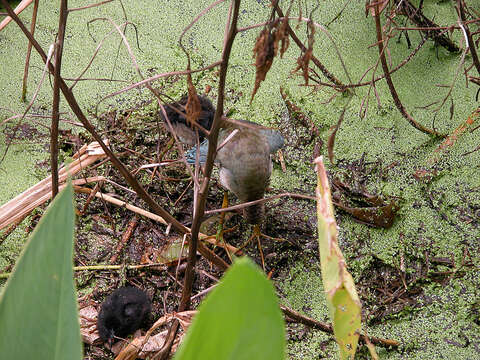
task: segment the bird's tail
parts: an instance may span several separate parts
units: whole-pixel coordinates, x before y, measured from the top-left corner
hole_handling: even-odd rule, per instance
[[[256,204],[244,209],[244,214],[246,221],[250,224],[260,224],[264,214],[265,209],[264,204]]]

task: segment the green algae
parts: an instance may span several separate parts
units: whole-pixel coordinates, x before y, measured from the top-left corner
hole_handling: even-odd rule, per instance
[[[480,179],[477,153],[465,155],[479,145],[478,132],[468,132],[435,164],[439,172],[430,183],[419,182],[412,176],[416,169],[424,167],[440,142],[416,130],[398,113],[384,80],[377,83],[381,106],[377,108],[375,99],[371,94],[366,118],[359,118],[360,105],[367,92],[367,87],[356,89],[353,98],[338,96],[327,104],[323,104],[332,94],[323,90],[313,93],[311,88],[300,86],[304,80],[291,73],[299,52],[292,42],[283,59],[277,59],[250,106],[249,101],[255,77],[251,50],[259,30],[251,30],[237,35],[228,72],[225,109],[232,109],[233,117],[249,119],[267,125],[278,126],[278,119],[286,110],[279,91],[280,83],[291,98],[321,128],[320,137],[325,143],[343,107],[347,106],[344,120],[336,138],[335,155],[337,161],[347,162],[357,161],[363,154],[366,161],[381,163],[383,167],[398,161],[384,177],[370,175],[367,185],[371,191],[401,198],[401,208],[392,229],[373,229],[357,223],[347,216],[339,218],[340,242],[353,276],[359,279],[374,257],[398,269],[400,257],[425,261],[425,252],[438,257],[452,257],[460,265],[467,249],[477,265],[477,270],[467,269],[464,277],[451,279],[445,286],[423,285],[424,297],[421,308],[408,309],[368,329],[370,335],[396,339],[403,344],[398,352],[377,348],[381,359],[471,359],[479,357],[478,338],[480,327],[471,320],[471,308],[479,301],[478,240],[478,209],[480,205]],[[435,115],[421,107],[444,96],[447,90],[435,85],[452,83],[460,57],[428,42],[419,53],[392,77],[402,102],[419,123],[448,134],[465,120],[475,107],[473,87],[465,88],[462,78],[454,87],[455,116],[450,118],[449,102]],[[137,48],[133,27],[128,27],[127,36],[144,75],[184,69],[187,62],[177,43],[182,29],[206,6],[207,2],[169,1],[167,6],[129,1],[124,1],[129,21],[137,25],[139,41]],[[339,19],[328,28],[345,62],[352,81],[356,82],[367,67],[377,62],[378,49],[367,47],[376,42],[373,18],[364,16],[364,5],[351,2]],[[0,96],[0,120],[12,114],[4,108],[20,113],[26,107],[20,100],[20,88],[26,44],[24,36],[11,24],[0,35],[0,92],[8,96]],[[87,34],[87,20],[109,16],[119,24],[124,21],[118,4],[113,3],[81,13],[72,13],[68,20],[62,72],[63,77],[76,77],[88,62],[97,45]],[[39,144],[13,144],[0,168],[8,175],[0,176],[0,203],[4,203],[38,181],[45,173],[32,171],[37,163],[49,157]],[[327,315],[318,267],[299,262],[280,287],[292,307],[320,320],[327,321]],[[183,39],[192,56],[192,67],[204,66],[220,59],[227,4],[222,4],[204,16]],[[126,108],[150,97],[145,90],[133,91],[102,101],[104,96],[127,85],[122,83],[83,81],[74,88],[76,98],[85,110],[102,112],[114,108]],[[294,192],[300,190],[313,195],[315,178],[310,160],[313,148],[312,144],[301,149],[303,155],[296,156],[292,147],[286,153],[287,173],[275,166],[271,184],[273,188]],[[140,80],[123,46],[116,57],[119,39],[116,35],[108,38],[85,76],[92,78],[114,78],[132,82]],[[335,345],[330,336],[313,330],[300,340],[289,340],[289,354],[292,359],[337,358]],[[41,2],[36,37],[45,49],[53,42],[57,24],[56,2]],[[321,31],[317,31],[315,53],[326,67],[344,82],[348,81],[331,42]],[[244,1],[239,27],[266,20],[270,11],[265,2]],[[424,2],[424,12],[443,25],[454,24],[456,17],[452,3]],[[24,240],[23,224],[1,246],[0,269],[8,264],[7,258],[16,259]],[[326,23],[343,7],[342,1],[322,5],[313,17],[318,23]],[[403,37],[399,43],[392,39],[389,45],[392,61],[397,63],[411,52]],[[29,81],[29,96],[40,80],[42,63],[34,53]],[[160,80],[153,85],[168,88],[169,96],[176,97],[185,92],[185,83]],[[213,70],[193,77],[199,90],[216,84],[217,78]],[[36,109],[51,107],[51,89],[47,82],[39,92]],[[97,21],[90,26],[98,42],[112,27],[105,21]],[[330,172],[341,175],[343,171],[337,166],[326,163]],[[413,48],[421,40],[418,34],[410,33]],[[22,15],[27,22],[32,13],[28,8]],[[81,1],[70,1],[70,7],[78,6]],[[454,41],[459,41],[460,35],[454,32]],[[62,111],[70,111],[63,101]],[[297,33],[305,41],[303,31]]]

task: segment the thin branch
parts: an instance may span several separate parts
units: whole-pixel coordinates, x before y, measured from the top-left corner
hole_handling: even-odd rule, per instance
[[[72,12],[81,10],[85,10],[86,9],[95,7],[100,6],[107,3],[114,1],[115,0],[105,0],[98,3],[92,4],[85,6],[76,8],[72,8],[68,9],[68,12]]]
[[[66,26],[67,17],[68,13],[67,8],[67,0],[61,0],[60,5],[58,36],[55,47],[55,59],[54,78],[53,91],[52,114],[52,118],[50,138],[50,154],[52,183],[52,200],[58,194],[59,188],[58,163],[58,143],[59,111],[60,95],[59,86],[63,48]]]
[[[213,123],[210,131],[208,152],[204,172],[205,176],[201,185],[198,196],[198,200],[195,207],[191,232],[191,236],[189,243],[189,252],[187,266],[185,271],[184,286],[178,312],[180,312],[188,309],[190,304],[190,300],[194,274],[194,268],[196,260],[196,250],[198,242],[198,236],[201,222],[205,209],[206,198],[208,193],[208,187],[217,147],[217,143],[221,120],[223,113],[223,106],[226,77],[231,49],[237,32],[237,22],[239,11],[240,0],[234,0],[234,5],[232,19],[226,44],[223,52],[222,61],[220,68],[220,77],[219,81],[217,105]]]
[[[131,90],[137,88],[144,86],[156,80],[167,77],[179,75],[186,75],[192,73],[200,72],[214,68],[220,65],[222,61],[218,61],[207,66],[199,69],[193,70],[188,71],[188,70],[168,72],[155,75],[151,77],[130,85],[122,89],[108,95],[102,98],[97,105],[97,109],[99,104],[107,99],[118,95]]]
[[[27,84],[29,68],[30,58],[32,46],[30,42],[29,41],[27,48],[27,52],[25,62],[24,75],[23,79],[22,94],[21,100],[24,101],[26,100]],[[36,26],[36,22],[38,10],[38,6],[39,0],[34,0],[34,6],[31,23],[30,30],[33,36],[35,31]]]
[[[316,320],[305,316],[285,306],[279,305],[284,314],[285,315],[294,321],[322,331],[333,335],[333,329],[331,325]],[[368,339],[373,344],[386,347],[397,347],[401,345],[398,341],[390,339],[385,339],[374,337],[368,337],[360,333],[360,341],[366,343]]]
[[[4,153],[0,159],[0,164],[4,160],[7,154],[10,145],[23,120],[26,116],[28,112],[33,105],[37,97],[41,87],[42,86],[48,71],[48,67],[46,63],[42,72],[42,76],[40,81],[38,82],[37,87],[32,97],[32,99],[29,103],[21,116],[16,116],[5,119],[7,120],[2,121],[1,125],[16,117],[20,117],[20,119],[14,130],[13,136],[10,140],[6,141],[6,147]],[[48,54],[46,58],[47,63],[50,63],[51,56],[53,56],[54,48],[53,43],[49,48]]]
[[[87,71],[93,63],[93,62],[99,51],[103,45],[103,43],[108,37],[114,33],[115,33],[115,30],[112,30],[106,35],[104,37],[99,43],[85,68],[83,69],[78,77],[73,80],[74,81],[72,85],[70,86],[70,90],[72,90],[76,85],[79,81],[83,80],[82,77]],[[115,81],[112,79],[105,79],[109,81]],[[64,80],[68,80],[66,79],[64,78]]]
[[[16,15],[17,14],[20,14],[26,7],[30,5],[33,0],[22,0],[16,7],[14,11]],[[12,19],[11,17],[6,17],[8,18],[3,19],[1,23],[0,24],[0,31],[8,25]]]
[[[466,38],[466,43],[467,41],[466,47],[469,49],[472,56],[472,61],[476,68],[479,75],[480,75],[480,63],[477,52],[475,47],[475,43],[472,38],[471,34],[465,20],[464,3],[462,0],[457,0],[457,11],[461,22],[459,25]]]
[[[316,200],[316,196],[305,195],[286,192],[272,196],[267,198],[263,198],[258,200],[247,202],[232,206],[229,207],[210,210],[205,212],[205,215],[209,215],[217,213],[228,212],[243,209],[247,207],[263,203],[280,198],[284,197],[297,198],[307,200]]]
[[[125,269],[130,270],[135,270],[149,268],[155,268],[162,267],[166,268],[168,266],[164,263],[149,263],[151,264],[133,265],[97,265],[75,266],[73,267],[73,271],[100,271],[121,270]],[[10,277],[11,273],[0,273],[0,279],[6,279]]]
[[[413,126],[417,129],[427,134],[436,136],[441,137],[445,137],[445,135],[439,133],[434,130],[429,129],[416,122],[406,110],[399,98],[390,75],[384,51],[384,42],[380,20],[379,9],[379,5],[380,4],[376,3],[376,14],[374,17],[376,26],[376,30],[378,45],[379,53],[382,66],[386,81],[390,90],[392,97],[397,108],[400,112],[409,122]]]
[[[190,23],[187,27],[185,27],[181,34],[179,38],[179,44],[183,49],[182,40],[187,31],[203,16],[213,8],[218,5],[226,1],[224,0],[216,0],[216,1],[200,12]]]
[[[411,21],[419,27],[429,29],[427,30],[422,30],[427,38],[433,39],[436,43],[446,48],[450,52],[457,52],[461,49],[450,39],[444,34],[444,31],[440,31],[439,26],[423,15],[422,11],[418,7],[418,10],[409,0],[396,0],[399,11],[403,11],[410,21]]]

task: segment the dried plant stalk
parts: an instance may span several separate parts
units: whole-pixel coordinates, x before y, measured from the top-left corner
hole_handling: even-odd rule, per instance
[[[49,176],[28,189],[5,204],[0,209],[0,230],[13,223],[27,214],[37,207],[41,205],[51,198],[51,176]],[[68,176],[72,176],[100,159],[107,157],[100,147],[98,143],[94,142],[86,146],[82,147],[74,156],[74,161],[67,166],[63,166],[58,172],[59,180],[60,183],[65,183]]]

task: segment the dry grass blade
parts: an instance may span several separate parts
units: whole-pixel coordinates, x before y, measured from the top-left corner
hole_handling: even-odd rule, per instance
[[[124,207],[129,210],[136,213],[166,225],[169,225],[163,218],[153,213],[147,211],[136,206],[126,203],[126,202],[100,192],[96,192],[95,197],[99,198],[111,203],[120,207]],[[90,194],[92,191],[92,189],[75,186],[74,188],[76,192],[86,193]]]
[[[426,161],[426,166],[415,171],[414,176],[416,179],[420,179],[429,182],[436,173],[435,166],[442,157],[447,153],[450,148],[452,148],[466,131],[472,128],[473,124],[480,118],[480,108],[478,108],[472,112],[465,122],[460,124],[435,150],[430,158]]]
[[[151,334],[160,327],[165,325],[172,320],[178,320],[185,331],[191,323],[193,316],[198,312],[194,311],[185,311],[178,313],[165,315],[156,321],[154,325],[148,330],[145,336],[136,338],[121,350],[116,357],[115,360],[133,360],[137,358],[155,358],[155,355],[162,349],[164,341],[167,337],[167,332],[166,330],[154,335]],[[175,352],[176,349],[182,338],[183,337],[177,337],[172,347],[172,352]]]
[[[20,2],[14,10],[15,14],[19,14],[28,6],[34,1],[32,0],[24,0]],[[8,25],[12,19],[10,16],[7,16],[0,24],[0,31]]]
[[[51,198],[52,191],[51,182],[51,175],[44,179],[5,204],[0,209],[0,230],[13,223],[44,203]],[[72,176],[98,160],[107,157],[96,141],[86,146],[82,147],[74,156],[74,161],[70,164],[59,169],[58,173],[59,177],[59,182],[65,186],[65,182],[68,176]]]

